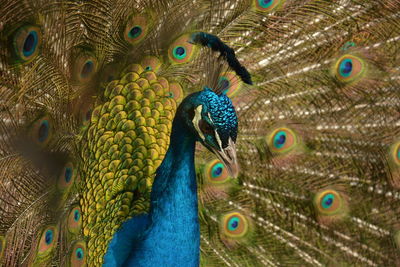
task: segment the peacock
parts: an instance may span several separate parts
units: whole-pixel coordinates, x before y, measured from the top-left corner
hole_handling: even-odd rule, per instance
[[[157,0],[0,0],[0,266],[378,266],[400,266],[400,0]]]

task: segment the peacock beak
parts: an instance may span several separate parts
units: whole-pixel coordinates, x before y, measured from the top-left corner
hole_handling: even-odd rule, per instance
[[[236,152],[236,148],[235,144],[231,138],[230,139],[229,137],[228,146],[224,148],[219,150],[213,149],[213,151],[224,164],[226,167],[231,177],[235,178],[238,176],[239,170],[239,166],[237,162]]]

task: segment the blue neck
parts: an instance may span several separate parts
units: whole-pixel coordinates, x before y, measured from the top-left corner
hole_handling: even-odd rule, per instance
[[[176,201],[178,201],[177,197],[180,196],[172,192],[164,192],[168,188],[173,188],[173,186],[185,187],[189,189],[193,196],[197,201],[197,188],[194,164],[195,139],[191,134],[187,133],[186,129],[179,120],[175,120],[174,123],[170,140],[170,146],[162,163],[157,170],[152,189],[150,215],[156,214],[159,210],[159,206],[158,201],[169,195]],[[197,202],[196,203],[196,209],[197,207]]]
[[[170,146],[162,163],[157,170],[151,193],[151,205],[148,217],[148,228],[144,235],[142,240],[135,245],[134,251],[128,259],[129,266],[199,266],[199,257],[200,235],[198,217],[198,206],[196,177],[194,165],[195,138],[184,125],[177,115],[174,121],[170,142]]]

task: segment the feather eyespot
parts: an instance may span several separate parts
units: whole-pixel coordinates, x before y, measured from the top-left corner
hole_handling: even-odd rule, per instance
[[[52,129],[51,120],[46,116],[45,116],[35,122],[32,127],[30,131],[31,137],[34,141],[40,145],[46,145],[51,138],[52,134]]]
[[[295,133],[291,130],[287,128],[278,128],[270,135],[269,139],[268,144],[272,152],[279,153],[285,153],[290,151],[296,146],[297,142],[297,138]]]
[[[342,210],[343,204],[343,200],[341,196],[337,191],[329,189],[330,190],[325,190],[318,193],[316,195],[314,199],[314,204],[316,207],[319,213],[323,215],[332,215],[340,213]]]
[[[75,172],[74,167],[72,163],[67,163],[63,168],[60,174],[59,178],[59,182],[58,182],[60,189],[65,189],[72,185],[74,181],[75,177]]]
[[[336,62],[335,69],[335,75],[338,80],[342,82],[347,83],[352,82],[359,79],[361,77],[365,70],[365,64],[363,60],[362,59],[352,55],[344,55]]]
[[[243,83],[240,77],[239,77],[233,72],[224,72],[226,73],[222,73],[218,80],[217,86],[216,90],[225,94],[229,97],[232,97],[236,95],[242,87]]]
[[[70,232],[75,233],[79,232],[79,231],[81,227],[82,220],[81,215],[81,211],[79,207],[74,207],[70,212],[68,218],[68,228]]]
[[[209,182],[213,183],[218,184],[226,182],[229,178],[229,175],[227,170],[224,165],[221,161],[216,159],[212,161],[205,165],[204,172],[204,174],[207,178]]]
[[[78,242],[74,244],[71,250],[70,260],[71,266],[84,266],[86,263],[86,247],[84,243],[82,242]]]
[[[222,224],[223,232],[226,236],[228,236],[232,238],[237,238],[242,237],[247,233],[248,229],[248,222],[246,218],[241,213],[237,212],[231,212],[223,216],[222,220]]]
[[[284,2],[284,0],[254,0],[256,9],[263,12],[270,12],[274,10]]]
[[[180,37],[171,44],[169,48],[168,54],[170,61],[174,63],[181,64],[189,62],[194,56],[196,54],[197,48],[196,46],[190,43],[189,44],[190,36],[186,34]]]
[[[76,80],[83,83],[90,81],[93,77],[97,71],[98,64],[97,59],[90,53],[92,52],[85,51],[80,54],[76,60],[74,66],[74,68],[73,72]]]
[[[149,21],[146,15],[144,14],[134,14],[130,19],[127,24],[125,28],[124,34],[124,38],[126,41],[132,45],[136,44],[142,41],[147,35],[149,28]]]
[[[58,237],[58,233],[55,227],[51,226],[47,228],[43,231],[43,232],[40,239],[38,250],[39,255],[47,254],[48,253],[55,247],[56,241]]]
[[[23,62],[28,62],[34,59],[38,54],[42,39],[40,28],[36,26],[24,26],[17,30],[17,32],[15,33],[13,41],[14,51],[17,57]]]

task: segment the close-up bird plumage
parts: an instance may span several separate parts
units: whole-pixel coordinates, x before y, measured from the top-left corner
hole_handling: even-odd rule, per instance
[[[229,0],[0,0],[0,266],[340,266],[400,266],[400,0]]]

